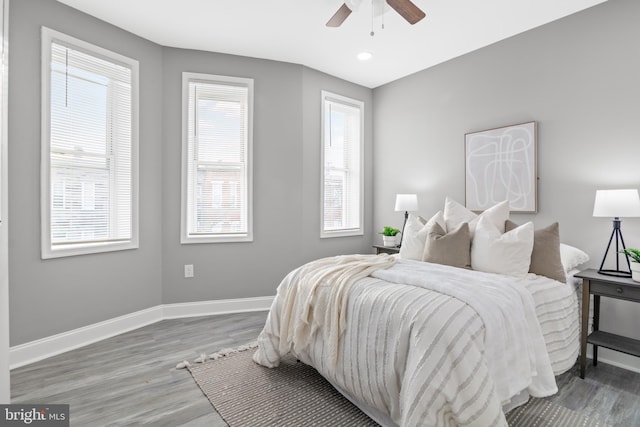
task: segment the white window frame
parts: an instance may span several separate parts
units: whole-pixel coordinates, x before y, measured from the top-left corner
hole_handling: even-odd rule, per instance
[[[364,235],[364,111],[365,105],[363,101],[354,99],[327,91],[321,90],[321,174],[320,181],[321,185],[320,216],[320,238],[328,238]],[[324,225],[324,220],[325,214],[324,210],[325,202],[324,198],[325,194],[325,182],[324,178],[325,172],[325,154],[324,156],[325,133],[326,101],[331,101],[358,108],[360,112],[360,137],[359,182],[360,191],[359,204],[359,227],[339,230],[325,230]]]
[[[42,27],[42,81],[41,138],[42,142],[41,156],[41,255],[44,259],[134,249],[139,247],[138,183],[139,179],[138,153],[139,139],[139,66],[138,61],[46,27]],[[50,143],[51,61],[52,42],[57,42],[79,51],[83,51],[88,54],[115,63],[119,63],[130,68],[132,73],[132,84],[131,163],[131,194],[132,226],[130,239],[122,241],[109,241],[85,243],[76,243],[52,245],[51,232],[51,156]]]
[[[254,94],[254,80],[249,78],[234,77],[190,72],[182,72],[182,175],[181,198],[181,244],[221,243],[238,242],[253,242],[253,116]],[[246,171],[247,193],[246,215],[247,221],[247,233],[215,233],[194,235],[190,233],[188,228],[189,208],[188,203],[189,197],[188,190],[188,157],[189,147],[188,124],[189,83],[194,81],[222,85],[244,86],[248,88],[247,111]]]

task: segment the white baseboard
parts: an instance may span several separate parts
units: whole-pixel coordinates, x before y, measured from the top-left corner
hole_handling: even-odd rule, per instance
[[[259,311],[265,311],[269,309],[275,297],[271,296],[269,297],[259,297],[238,299],[216,300],[196,302],[167,304],[163,305],[163,319],[169,319],[191,317],[219,314]]]
[[[10,368],[12,369],[33,363],[55,355],[94,343],[104,339],[148,325],[162,320],[162,306],[156,306],[150,308],[86,326],[19,345],[10,347]]]
[[[9,351],[10,369],[14,369],[72,350],[154,323],[167,319],[256,311],[265,311],[269,309],[274,298],[275,297],[262,297],[239,299],[218,300],[160,305],[51,336],[11,347]]]

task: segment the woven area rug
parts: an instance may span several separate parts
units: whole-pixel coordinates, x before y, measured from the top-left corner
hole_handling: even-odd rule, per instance
[[[609,425],[597,419],[583,415],[575,411],[563,407],[544,399],[531,399],[526,404],[511,411],[506,416],[509,426],[535,427],[552,427],[559,426],[573,427],[577,426],[592,427],[610,427]]]
[[[340,394],[314,369],[292,358],[284,360],[277,369],[269,369],[256,364],[252,360],[254,349],[234,353],[202,364],[192,365],[188,368],[196,382],[219,414],[230,427],[247,427],[276,426],[280,427],[321,426],[379,426]],[[600,421],[583,415],[543,399],[532,399],[526,404],[506,414],[510,427],[610,427]]]

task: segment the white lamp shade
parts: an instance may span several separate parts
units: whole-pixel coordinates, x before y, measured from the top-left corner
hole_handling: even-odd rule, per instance
[[[418,211],[418,202],[416,194],[397,194],[396,197],[395,207],[395,211]]]
[[[597,190],[596,193],[593,214],[594,217],[640,217],[640,197],[637,189],[622,189],[618,190]]]

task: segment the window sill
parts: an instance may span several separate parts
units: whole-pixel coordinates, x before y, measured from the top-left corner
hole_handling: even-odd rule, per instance
[[[347,237],[354,236],[360,236],[364,235],[364,233],[362,229],[358,229],[356,230],[350,230],[328,231],[322,231],[320,237],[324,239],[325,238]]]
[[[180,244],[198,244],[221,243],[250,242],[253,242],[253,236],[250,232],[249,234],[229,235],[219,235],[191,236],[182,236]]]
[[[104,242],[98,243],[76,244],[60,245],[56,247],[42,247],[42,259],[48,259],[83,255],[100,253],[136,249],[140,248],[137,241],[125,241],[123,242]]]

